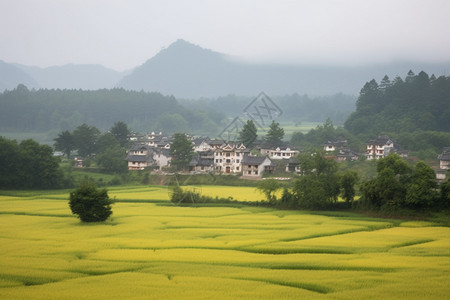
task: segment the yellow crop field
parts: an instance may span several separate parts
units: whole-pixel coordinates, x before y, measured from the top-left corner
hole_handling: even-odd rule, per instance
[[[238,299],[448,299],[450,292],[450,228],[428,222],[379,219],[350,214],[314,214],[303,211],[283,211],[258,207],[181,207],[169,204],[169,190],[165,187],[147,186],[109,188],[109,195],[116,198],[112,217],[105,223],[84,224],[71,214],[68,204],[68,191],[34,192],[12,192],[0,198],[0,299]],[[253,187],[196,186],[197,191],[211,196],[228,197],[245,201],[256,201],[265,198]]]
[[[109,191],[109,196],[122,202],[126,201],[135,202],[150,202],[169,201],[170,199],[171,188],[166,186],[141,186],[133,187],[122,188],[114,188]],[[231,197],[235,200],[247,202],[252,202],[264,200],[265,196],[258,190],[254,187],[228,186],[192,185],[190,186],[181,186],[185,190],[189,190],[194,191],[203,195],[214,197],[225,198]],[[54,198],[60,195],[50,195]]]

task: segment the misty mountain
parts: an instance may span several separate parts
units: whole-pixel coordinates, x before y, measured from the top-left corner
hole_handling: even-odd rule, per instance
[[[127,89],[137,90],[156,91],[182,98],[216,97],[231,94],[247,96],[256,96],[260,91],[264,91],[269,95],[283,95],[296,93],[314,95],[330,95],[338,93],[357,95],[364,83],[374,78],[378,80],[387,75],[392,78],[405,75],[410,69],[416,72],[423,71],[438,76],[450,72],[450,64],[411,63],[407,62],[391,64],[382,64],[350,67],[342,66],[310,65],[262,64],[246,63],[230,56],[202,48],[182,40],[178,40],[167,48],[162,50],[119,82],[118,86]]]
[[[98,65],[92,65],[82,64],[78,65],[72,64],[67,64],[69,65],[46,67],[48,68],[42,68],[33,66],[17,65],[16,66],[34,78],[40,88],[71,89],[78,89],[91,90],[107,88],[111,88],[126,74]]]
[[[11,90],[17,87],[17,85],[21,83],[31,88],[36,88],[40,85],[28,74],[19,68],[11,64],[4,62],[0,60],[0,91],[4,91],[6,89]]]

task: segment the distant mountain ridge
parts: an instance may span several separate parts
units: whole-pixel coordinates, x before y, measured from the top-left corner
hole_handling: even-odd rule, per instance
[[[73,64],[69,64],[61,66],[55,66],[43,68],[32,66],[26,66],[17,64],[16,66],[34,78],[40,88],[57,89],[76,89],[93,90],[107,88],[113,88],[118,81],[124,76],[124,73],[113,70],[100,65],[95,65],[81,64],[77,65]]]
[[[20,83],[25,85],[31,88],[36,88],[40,85],[28,74],[19,68],[13,65],[0,60],[0,92],[6,89],[10,90],[16,87]]]
[[[68,65],[43,68],[0,62],[0,92],[6,89],[12,89],[21,83],[30,88],[48,88],[93,90],[106,88],[121,87],[130,90],[156,92],[177,97],[194,99],[204,97],[214,98],[231,94],[252,97],[264,90],[268,95],[279,96],[294,94],[319,96],[339,93],[358,95],[362,86],[372,79],[380,80],[385,74],[392,78],[405,76],[410,69],[417,74],[421,71],[438,76],[450,74],[450,63],[429,63],[407,62],[349,67],[342,66],[283,64],[261,64],[248,63],[231,56],[203,48],[183,40],[179,39],[139,66],[129,72],[120,72],[97,65]]]
[[[411,69],[415,72],[425,71],[430,74],[441,75],[446,72],[450,72],[450,62],[445,64],[417,63],[405,63],[352,67],[317,65],[257,64],[246,63],[227,55],[205,49],[182,40],[178,40],[167,48],[162,50],[119,82],[118,86],[126,89],[155,91],[183,98],[216,97],[223,95],[233,94],[246,96],[257,95],[261,90],[270,95],[285,95],[294,93],[316,95],[329,95],[341,92],[347,94],[357,95],[364,83],[374,78],[379,80],[386,74],[392,78],[396,76],[404,76]]]

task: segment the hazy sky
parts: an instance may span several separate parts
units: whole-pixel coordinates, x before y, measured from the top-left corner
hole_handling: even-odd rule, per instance
[[[179,38],[212,50],[257,61],[294,61],[300,63],[376,63],[397,60],[415,60],[435,62],[450,61],[450,1],[445,0],[277,0],[58,0],[0,0],[0,60],[44,67],[69,63],[84,64],[100,64],[118,70],[130,69],[144,62]]]

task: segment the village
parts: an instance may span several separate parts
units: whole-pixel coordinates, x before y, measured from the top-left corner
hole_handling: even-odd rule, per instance
[[[219,139],[212,139],[208,137],[194,137],[187,135],[192,143],[193,156],[186,171],[192,174],[204,174],[208,173],[241,175],[244,179],[261,179],[264,174],[274,174],[276,169],[289,173],[301,174],[299,163],[296,157],[302,150],[294,147],[285,142],[275,145],[263,142],[255,142],[250,149],[242,143],[232,142]],[[148,169],[155,173],[164,173],[169,169],[171,161],[170,149],[173,138],[164,135],[160,132],[153,132],[143,135],[135,135],[130,138],[132,145],[127,152],[128,170],[141,170]],[[363,158],[370,160],[377,160],[386,156],[390,153],[396,153],[402,157],[408,157],[408,152],[400,147],[397,142],[386,135],[381,135],[366,142],[366,153],[358,153],[347,147],[347,140],[326,141],[323,145],[326,157],[338,161],[353,161]],[[439,157],[439,169],[435,170],[437,180],[445,180],[446,171],[450,169],[450,147],[445,147]]]

